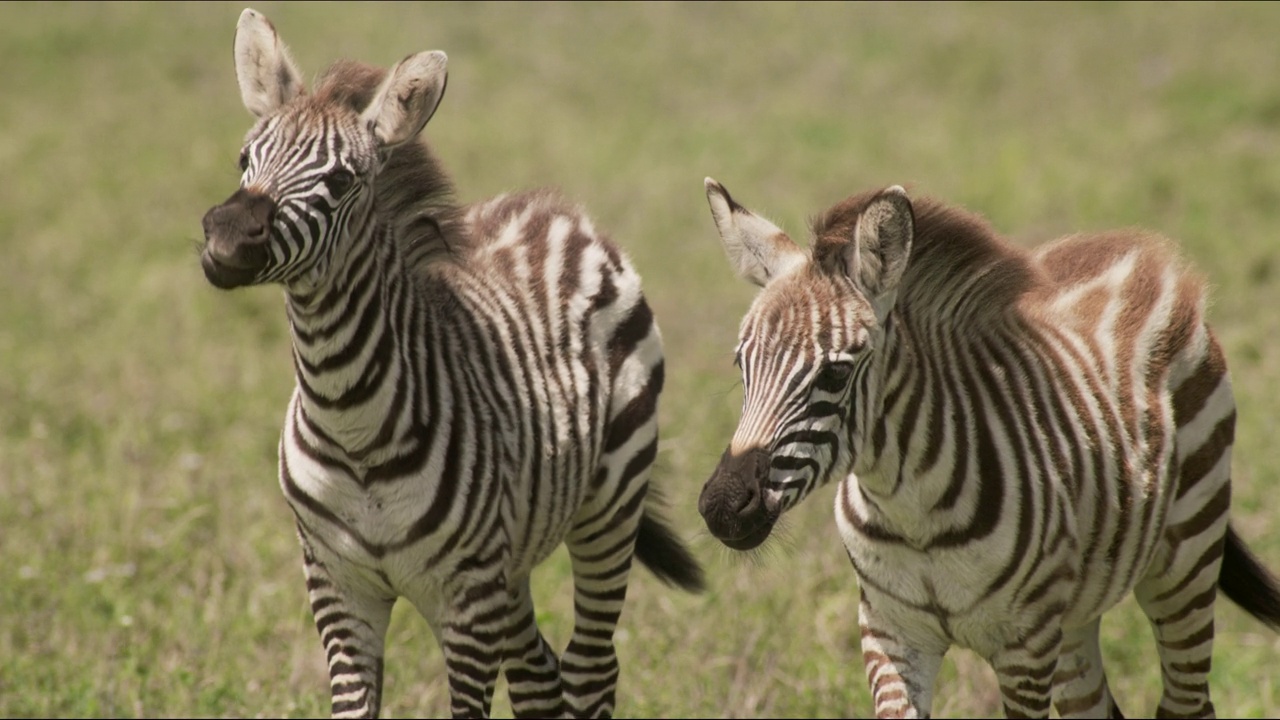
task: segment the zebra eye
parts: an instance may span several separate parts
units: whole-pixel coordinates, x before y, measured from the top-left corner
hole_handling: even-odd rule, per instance
[[[852,375],[853,364],[846,361],[826,362],[815,379],[814,384],[816,388],[828,392],[837,392],[842,390]]]
[[[238,164],[241,172],[246,172],[249,164],[249,155],[247,150],[242,150],[241,155],[240,153]]]
[[[336,199],[343,197],[351,188],[355,181],[354,175],[350,171],[340,169],[332,172],[325,176],[325,182],[327,185],[331,196]]]

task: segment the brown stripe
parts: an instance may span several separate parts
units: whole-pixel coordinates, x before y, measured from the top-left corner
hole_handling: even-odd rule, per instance
[[[1226,372],[1225,361],[1215,341],[1210,337],[1210,345],[1200,364],[1191,376],[1186,379],[1174,392],[1173,403],[1176,424],[1180,427],[1192,421],[1203,409],[1209,398],[1222,381]]]
[[[1177,489],[1175,498],[1180,499],[1192,488],[1205,478],[1233,443],[1236,414],[1234,409],[1220,420],[1199,448],[1185,458],[1180,469]]]

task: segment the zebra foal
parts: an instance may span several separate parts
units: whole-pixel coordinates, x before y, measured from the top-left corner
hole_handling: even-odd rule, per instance
[[[1007,716],[1047,717],[1052,703],[1062,716],[1120,717],[1103,672],[1098,634],[1101,614],[1132,590],[1152,625],[1162,666],[1163,692],[1157,714],[1166,717],[1213,716],[1208,684],[1217,589],[1264,623],[1280,629],[1280,588],[1228,525],[1230,461],[1236,412],[1223,353],[1205,321],[1203,283],[1184,268],[1164,239],[1133,231],[1071,236],[1028,252],[1006,243],[979,217],[930,199],[911,201],[900,186],[850,197],[815,218],[811,248],[805,252],[773,224],[736,203],[721,185],[707,178],[707,197],[721,240],[738,275],[762,288],[742,321],[735,363],[742,372],[744,399],[740,423],[698,502],[709,531],[729,547],[747,551],[765,541],[779,516],[821,485],[837,479],[835,518],[860,587],[859,619],[865,668],[878,717],[928,716],[935,677],[950,645],[969,647],[993,665]]]
[[[701,568],[646,499],[657,442],[656,409],[665,371],[660,336],[631,264],[581,211],[547,191],[502,196],[464,207],[454,202],[451,183],[418,135],[440,102],[446,83],[445,53],[413,54],[388,71],[351,61],[337,61],[308,91],[272,24],[249,8],[240,17],[233,47],[243,105],[258,118],[242,146],[240,189],[204,216],[203,272],[213,285],[226,289],[274,282],[283,286],[297,383],[287,411],[279,448],[279,483],[295,516],[311,607],[328,660],[334,716],[376,716],[381,700],[384,639],[395,600],[405,596],[426,619],[442,648],[454,716],[487,716],[498,672],[505,672],[517,716],[607,716],[613,712],[618,665],[612,637],[623,606],[633,554],[663,581],[694,591],[702,586]],[[558,658],[538,630],[529,587],[529,573],[563,541],[573,563],[575,620],[571,640]]]

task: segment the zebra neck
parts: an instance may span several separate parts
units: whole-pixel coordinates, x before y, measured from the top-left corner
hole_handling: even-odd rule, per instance
[[[906,464],[918,439],[902,429],[914,427],[922,405],[927,403],[926,378],[915,330],[910,325],[904,311],[899,307],[889,314],[878,350],[871,359],[864,378],[854,392],[854,426],[859,429],[854,438],[855,458],[853,470],[861,487],[877,496],[884,497],[894,495],[908,479],[911,468]]]
[[[401,352],[405,324],[420,321],[421,304],[416,304],[397,246],[389,242],[359,243],[367,251],[355,253],[342,268],[333,268],[329,282],[309,295],[286,294],[297,386],[295,402],[301,413],[300,426],[312,436],[309,440],[341,451],[356,462],[384,451],[400,414],[393,409],[408,374],[402,366],[407,355]]]
[[[975,454],[982,455],[982,448],[972,449],[981,421],[972,415],[968,394],[973,392],[972,372],[974,333],[902,312],[896,308],[898,324],[874,369],[867,409],[859,408],[858,421],[865,427],[855,465],[857,483],[877,524],[892,533],[921,542],[954,526],[957,517],[969,518],[982,499],[977,489],[971,479]]]

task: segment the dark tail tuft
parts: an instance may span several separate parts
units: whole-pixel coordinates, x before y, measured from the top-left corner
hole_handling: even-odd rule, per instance
[[[1245,545],[1230,525],[1226,535],[1218,587],[1230,599],[1251,615],[1275,630],[1280,631],[1280,584]]]
[[[635,557],[661,581],[670,586],[676,586],[690,592],[697,593],[705,589],[703,570],[694,557],[654,508],[647,506],[641,519],[635,546]]]

